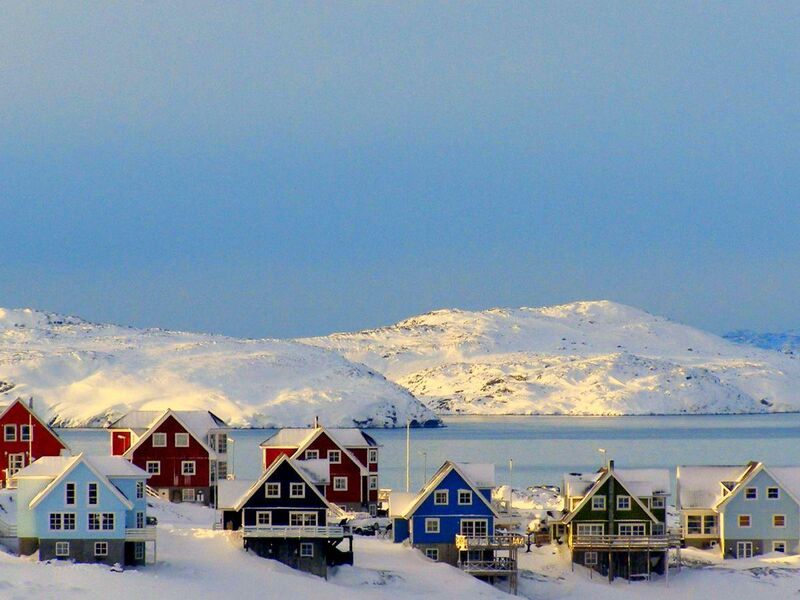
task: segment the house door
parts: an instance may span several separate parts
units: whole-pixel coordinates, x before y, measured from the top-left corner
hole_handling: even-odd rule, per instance
[[[24,467],[25,455],[26,454],[22,453],[17,454],[8,454],[8,477],[12,476]]]
[[[738,542],[736,547],[737,551],[736,554],[737,558],[752,558],[753,554],[753,547],[752,542],[743,542]]]

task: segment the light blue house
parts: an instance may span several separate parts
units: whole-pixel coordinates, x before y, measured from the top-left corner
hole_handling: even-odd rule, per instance
[[[151,541],[155,557],[155,528],[147,524],[146,482],[149,474],[122,458],[109,456],[88,456],[82,454],[72,457],[43,457],[16,473],[17,489],[17,532],[20,554],[32,554],[38,550],[40,560],[59,559],[71,559],[80,562],[94,562],[131,565],[144,564],[146,559],[146,543]]]
[[[392,521],[393,539],[396,543],[407,542],[424,553],[430,559],[455,565],[476,576],[493,581],[497,576],[509,579],[512,590],[516,590],[517,550],[524,542],[521,535],[495,533],[495,522],[498,514],[492,503],[492,490],[494,486],[494,465],[458,463],[447,460],[418,494],[392,492],[389,497],[389,513]]]
[[[682,533],[687,545],[697,547],[717,547],[724,558],[744,558],[771,552],[796,553],[800,551],[800,467],[767,467],[758,461],[742,466],[680,466],[677,471],[677,507],[681,513]]]

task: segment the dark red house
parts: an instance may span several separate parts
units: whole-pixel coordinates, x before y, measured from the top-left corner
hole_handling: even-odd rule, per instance
[[[376,514],[378,501],[378,444],[373,438],[362,431],[354,428],[336,428],[326,429],[320,425],[313,428],[289,428],[281,430],[261,444],[264,470],[268,469],[279,456],[285,455],[296,460],[328,459],[330,466],[330,483],[325,487],[324,494],[328,501],[349,510],[368,510],[372,515]]]
[[[125,425],[140,424],[144,420],[133,412],[109,426],[111,438],[112,454],[119,454],[150,474],[148,485],[156,490],[162,498],[175,502],[194,502],[206,504],[211,503],[217,465],[218,452],[210,446],[220,447],[221,443],[217,436],[227,436],[222,426],[220,432],[213,428],[204,432],[198,430],[198,426],[211,414],[206,411],[178,411],[166,410],[142,432],[137,433],[137,427]]]
[[[38,417],[30,405],[18,398],[9,405],[0,407],[0,454],[0,482],[4,488],[8,486],[12,475],[35,460],[44,456],[59,456],[63,450],[67,449],[66,445],[48,425]]]

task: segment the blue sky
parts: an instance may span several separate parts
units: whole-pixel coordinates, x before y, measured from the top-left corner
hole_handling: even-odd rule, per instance
[[[800,160],[800,3],[468,3],[52,3],[46,7],[11,1],[0,7],[0,307],[29,306],[125,324],[211,331],[251,337],[307,335],[375,326],[438,307],[532,306],[599,297],[619,301],[717,332],[740,327],[771,330],[798,327],[797,299],[800,295]]]

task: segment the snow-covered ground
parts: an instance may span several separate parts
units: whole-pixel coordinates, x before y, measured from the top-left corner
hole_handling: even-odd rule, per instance
[[[590,415],[714,413],[737,413],[799,410],[800,364],[798,357],[734,343],[720,337],[631,307],[599,300],[539,308],[495,309],[482,311],[440,310],[413,317],[388,327],[307,339],[301,341],[341,352],[350,359],[370,366],[408,389],[438,413],[501,414],[581,414]]]
[[[357,536],[354,542],[355,566],[334,568],[328,581],[290,569],[282,564],[244,553],[240,541],[227,532],[210,530],[214,512],[202,507],[168,504],[156,500],[150,513],[158,517],[158,564],[116,572],[104,566],[74,564],[62,562],[40,563],[33,559],[0,552],[0,599],[58,598],[64,600],[113,598],[117,600],[148,598],[176,599],[263,598],[334,598],[390,600],[472,598],[479,599],[511,598],[503,590],[489,586],[449,566],[428,561],[417,551],[382,538]],[[520,555],[520,596],[537,600],[576,599],[671,599],[796,598],[800,587],[800,557],[771,556],[744,561],[722,561],[710,552],[684,551],[686,564],[679,574],[673,570],[668,583],[663,577],[651,582],[608,581],[579,567],[572,571],[563,548],[548,545]]]
[[[302,426],[311,424],[317,415],[329,426],[403,426],[408,418],[426,422],[437,418],[406,390],[368,367],[351,362],[337,353],[290,341],[272,340],[244,340],[220,336],[149,329],[145,330],[86,322],[82,319],[24,309],[8,310],[0,308],[0,402],[33,395],[37,411],[64,427],[103,423],[133,409],[210,409],[234,426]]]

